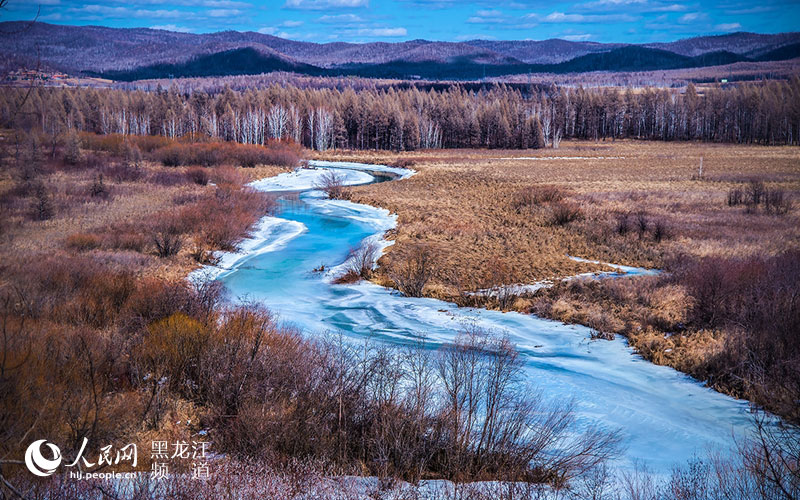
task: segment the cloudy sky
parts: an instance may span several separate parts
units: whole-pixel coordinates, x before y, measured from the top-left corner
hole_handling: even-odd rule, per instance
[[[256,31],[292,39],[320,42],[337,41],[361,42],[423,39],[455,41],[480,38],[506,40],[555,38],[609,42],[636,42],[668,41],[692,36],[740,31],[771,33],[800,30],[800,0],[762,0],[758,2],[735,0],[725,2],[665,0],[372,0],[127,0],[11,0],[5,12],[0,13],[0,20],[32,19],[38,13],[40,21],[62,24],[97,25],[120,27],[146,27],[200,33],[225,30]]]

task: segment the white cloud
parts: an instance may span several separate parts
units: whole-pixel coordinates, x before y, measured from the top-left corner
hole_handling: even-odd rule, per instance
[[[496,40],[497,38],[493,36],[485,34],[467,34],[465,35],[458,35],[455,39],[460,41],[481,40]]]
[[[692,12],[684,15],[679,18],[678,22],[686,24],[691,23],[702,20],[706,17],[705,14],[697,12]]]
[[[243,12],[237,9],[215,9],[208,11],[208,15],[214,18],[231,17],[240,16]]]
[[[742,28],[742,25],[739,23],[723,23],[715,26],[716,31],[734,31],[738,30]]]
[[[563,39],[569,41],[584,41],[589,39],[594,35],[587,33],[583,34],[579,34],[567,35],[560,37]]]
[[[322,23],[331,24],[356,23],[360,23],[366,21],[358,15],[352,14],[342,14],[338,15],[323,15],[317,20]]]
[[[280,26],[285,27],[291,28],[294,27],[298,27],[304,24],[304,22],[302,21],[288,20],[281,23]]]
[[[168,24],[164,25],[158,25],[150,26],[150,29],[186,33],[191,33],[193,29],[189,28],[175,25],[176,24]]]
[[[351,8],[364,7],[368,6],[368,0],[286,0],[284,8],[295,9],[320,10],[334,8]]]
[[[637,20],[632,16],[625,14],[590,15],[566,13],[555,11],[544,17],[541,17],[537,14],[528,14],[525,18],[539,21],[547,23],[602,23],[625,22],[631,22]]]
[[[667,5],[657,6],[650,9],[650,11],[655,12],[680,12],[685,10],[688,8],[684,5],[678,4],[669,4]]]
[[[275,33],[279,30],[275,27],[263,27],[259,29],[258,28],[257,32],[263,34],[271,35],[275,35]]]
[[[398,27],[400,28],[362,28],[355,31],[356,34],[361,36],[380,37],[402,37],[407,35],[407,31],[406,28]]]

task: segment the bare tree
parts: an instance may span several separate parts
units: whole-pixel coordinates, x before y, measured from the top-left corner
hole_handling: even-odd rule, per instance
[[[328,170],[323,174],[315,185],[315,189],[322,190],[332,199],[339,199],[343,197],[344,193],[344,176],[333,170]]]
[[[391,267],[388,273],[390,277],[400,291],[404,294],[411,297],[421,297],[424,289],[429,280],[434,276],[434,264],[431,252],[426,246],[417,246],[412,248],[404,260],[400,263]]]

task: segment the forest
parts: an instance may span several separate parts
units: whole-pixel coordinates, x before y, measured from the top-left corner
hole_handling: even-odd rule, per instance
[[[743,144],[796,145],[800,143],[800,77],[785,81],[772,81],[729,86],[717,86],[699,91],[690,83],[684,92],[674,89],[630,89],[549,87],[527,93],[500,84],[484,90],[469,91],[456,84],[444,90],[394,89],[308,89],[276,85],[260,90],[234,91],[227,87],[215,94],[191,91],[176,84],[153,92],[98,89],[4,89],[0,94],[0,122],[28,129],[39,129],[53,138],[70,129],[100,134],[147,135],[195,139],[204,137],[247,144],[264,144],[270,140],[290,140],[312,149],[372,149],[401,151],[444,148],[496,148],[521,149],[558,146],[563,139],[611,140],[625,138],[671,141],[700,141]]]

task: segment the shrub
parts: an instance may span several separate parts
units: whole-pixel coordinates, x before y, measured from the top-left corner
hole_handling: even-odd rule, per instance
[[[50,219],[54,216],[55,210],[53,203],[47,190],[42,184],[37,184],[34,188],[34,200],[31,209],[31,215],[34,220],[42,221]]]
[[[404,168],[408,169],[416,165],[416,161],[410,158],[399,158],[388,165],[396,168]]]
[[[641,211],[636,214],[636,218],[635,225],[639,238],[642,238],[647,231],[649,222],[646,212]]]
[[[157,150],[154,155],[157,160],[161,162],[164,166],[171,167],[176,167],[185,164],[184,151],[184,147],[174,144]]]
[[[390,268],[389,276],[401,292],[407,296],[412,297],[421,297],[424,289],[429,280],[434,276],[434,269],[433,258],[430,250],[422,246],[416,246],[411,249],[403,262]]]
[[[765,187],[763,182],[758,180],[750,180],[746,187],[746,204],[756,206],[762,203],[765,192]]]
[[[348,269],[342,274],[338,276],[333,280],[333,284],[351,284],[359,282],[362,279],[359,273],[352,269]]]
[[[327,170],[320,178],[318,182],[314,187],[325,192],[330,199],[341,199],[344,194],[344,180],[343,176],[332,170]]]
[[[180,172],[172,171],[157,170],[150,175],[148,179],[148,182],[165,186],[172,186],[184,183],[187,181],[186,175]]]
[[[345,266],[345,273],[334,281],[337,284],[352,283],[361,279],[368,279],[371,277],[375,263],[379,256],[379,248],[377,244],[371,241],[366,241],[359,247],[350,251]]]
[[[744,192],[741,188],[737,187],[738,188],[732,188],[728,193],[727,202],[728,206],[736,206],[742,204],[744,201]]]
[[[557,226],[563,226],[582,218],[582,212],[579,206],[573,203],[560,201],[552,204],[550,210],[549,224]]]
[[[767,214],[784,215],[789,212],[791,206],[791,202],[785,194],[783,190],[775,188],[767,191],[764,196],[764,209]]]
[[[83,159],[83,155],[80,149],[81,140],[74,131],[70,131],[65,139],[63,161],[69,165],[78,165]]]
[[[94,234],[88,233],[76,233],[66,237],[65,246],[70,249],[78,251],[86,251],[95,249],[100,247],[102,242],[100,237]]]
[[[653,237],[656,242],[660,242],[664,239],[670,238],[671,234],[667,225],[666,222],[661,219],[654,220],[652,231],[653,233]]]
[[[103,175],[99,173],[94,179],[89,191],[90,197],[107,198],[110,193],[104,182]]]
[[[524,188],[515,193],[513,200],[513,205],[516,210],[529,209],[545,203],[552,203],[561,201],[566,195],[563,189],[553,185],[538,185]]]
[[[208,184],[210,179],[209,175],[206,169],[201,167],[193,167],[186,170],[186,174],[190,181],[194,183],[199,185],[204,186]]]
[[[620,235],[626,235],[630,230],[630,224],[629,217],[628,213],[618,214],[616,221],[616,232]]]
[[[143,169],[136,165],[124,162],[122,163],[110,163],[105,165],[102,169],[103,175],[117,182],[133,182],[139,180],[143,177]]]
[[[178,228],[174,226],[161,223],[154,228],[152,240],[156,248],[157,255],[162,258],[172,256],[178,254],[182,247],[183,243],[183,238]]]

